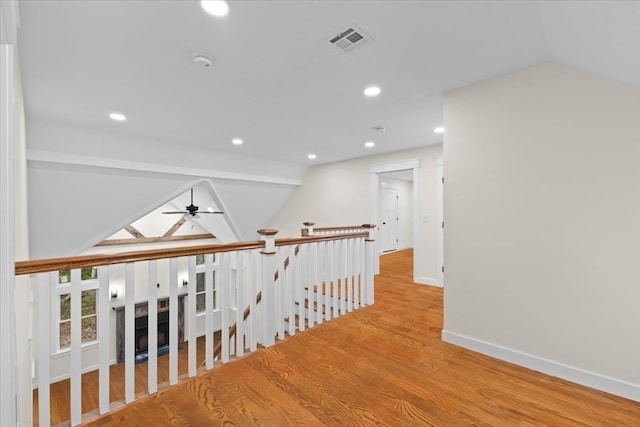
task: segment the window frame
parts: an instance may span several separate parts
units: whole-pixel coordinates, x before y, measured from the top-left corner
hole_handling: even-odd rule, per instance
[[[51,356],[62,355],[70,353],[71,347],[60,348],[60,327],[63,322],[70,322],[70,320],[65,320],[61,319],[60,301],[62,296],[70,294],[72,285],[71,281],[60,283],[60,272],[54,272],[56,284],[54,294],[54,298],[51,298],[51,312],[53,318],[51,324]],[[81,319],[95,316],[96,320],[96,339],[82,343],[80,348],[84,349],[97,346],[99,343],[98,335],[99,321],[101,315],[98,301],[100,296],[99,283],[96,272],[96,278],[88,279],[80,281],[80,292],[96,290],[96,302],[95,315],[81,315]]]

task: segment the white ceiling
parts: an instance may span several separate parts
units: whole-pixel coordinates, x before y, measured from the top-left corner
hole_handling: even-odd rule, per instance
[[[225,150],[305,164],[322,163],[438,143],[443,139],[432,130],[442,123],[442,96],[445,91],[552,59],[640,88],[640,3],[636,1],[509,2],[503,1],[230,1],[230,14],[222,19],[206,15],[196,1],[22,1],[20,5],[19,43],[28,120],[80,125],[102,131]],[[363,29],[373,40],[345,55],[327,41],[353,24]],[[212,56],[213,66],[205,69],[191,62],[194,52]],[[377,99],[366,99],[361,92],[369,84],[379,85],[383,92]],[[106,115],[113,110],[123,112],[130,119],[124,123],[111,122]],[[238,148],[229,142],[237,136],[246,142]],[[363,142],[373,139],[377,146],[365,150]],[[311,151],[319,156],[314,162],[305,158]],[[385,126],[385,134],[372,130],[375,126]]]

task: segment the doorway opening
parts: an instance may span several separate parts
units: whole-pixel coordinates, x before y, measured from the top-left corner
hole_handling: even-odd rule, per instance
[[[379,274],[379,256],[396,250],[413,248],[413,282],[443,287],[444,280],[443,231],[443,166],[442,157],[435,159],[435,172],[432,177],[423,177],[424,182],[433,199],[428,206],[421,210],[421,171],[419,159],[412,159],[378,166],[370,167],[371,192],[370,218],[378,227],[376,237],[378,252],[376,259],[375,272]],[[401,208],[393,203],[394,191],[400,180],[410,184],[410,190],[406,192],[404,203],[400,194]],[[408,236],[403,239],[401,228],[397,225],[403,223],[401,210],[412,212],[404,221]],[[431,180],[438,180],[438,185],[435,189],[430,180]],[[425,262],[429,266],[425,273]]]

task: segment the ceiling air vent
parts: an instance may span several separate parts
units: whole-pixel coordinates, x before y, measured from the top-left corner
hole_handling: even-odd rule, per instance
[[[351,27],[342,32],[330,40],[331,44],[345,52],[348,52],[362,45],[370,39],[370,37],[360,29],[354,26],[349,26]]]

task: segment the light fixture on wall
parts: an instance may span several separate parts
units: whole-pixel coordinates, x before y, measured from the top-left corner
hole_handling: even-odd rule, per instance
[[[111,299],[115,299],[118,298],[118,290],[116,289],[112,289],[110,293]]]
[[[184,287],[188,286],[188,281],[185,279],[183,279],[182,282],[182,286],[186,286]]]

